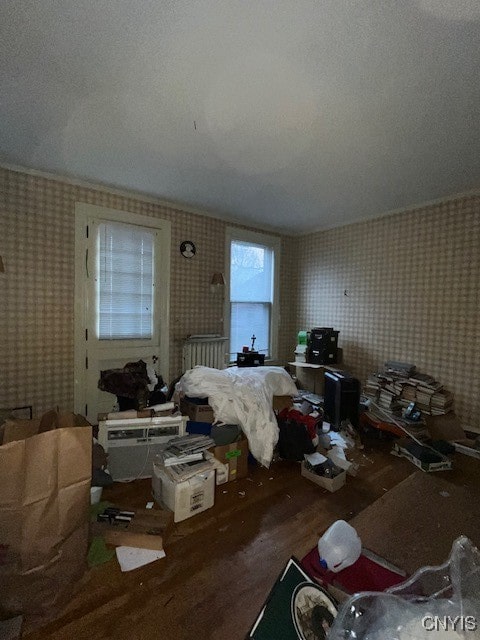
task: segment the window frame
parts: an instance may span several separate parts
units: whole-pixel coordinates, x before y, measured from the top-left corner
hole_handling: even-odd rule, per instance
[[[272,250],[273,254],[273,272],[271,314],[270,321],[270,334],[269,357],[264,360],[269,363],[278,360],[279,327],[280,319],[280,302],[279,298],[280,280],[281,238],[276,236],[261,232],[232,227],[227,227],[226,232],[225,259],[225,305],[224,310],[225,332],[229,339],[228,346],[229,363],[234,364],[236,360],[236,353],[231,352],[231,310],[230,287],[231,263],[231,242],[235,241],[262,245]]]

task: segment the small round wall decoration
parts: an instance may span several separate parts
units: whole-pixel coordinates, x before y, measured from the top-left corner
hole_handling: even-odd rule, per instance
[[[191,241],[187,240],[180,243],[180,251],[183,257],[189,259],[187,258],[192,258],[194,257],[196,253],[196,249],[195,244]]]

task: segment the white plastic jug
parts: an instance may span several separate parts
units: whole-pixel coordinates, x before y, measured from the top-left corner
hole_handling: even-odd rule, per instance
[[[318,541],[318,550],[321,563],[323,566],[336,573],[355,563],[361,555],[361,550],[362,546],[361,541],[355,529],[344,520],[339,520],[334,522]]]

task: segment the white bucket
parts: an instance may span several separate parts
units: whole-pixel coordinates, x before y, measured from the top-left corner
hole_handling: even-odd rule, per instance
[[[102,495],[103,487],[93,486],[92,485],[90,492],[90,503],[91,505],[98,504],[100,501]]]

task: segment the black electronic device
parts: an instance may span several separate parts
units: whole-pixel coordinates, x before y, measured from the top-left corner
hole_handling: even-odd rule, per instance
[[[360,385],[360,381],[347,372],[343,371],[326,371],[325,376],[324,405],[325,416],[329,421],[333,429],[338,430],[343,420],[349,420],[354,427],[358,427],[359,421]]]
[[[245,346],[242,352],[237,352],[237,359],[236,363],[238,367],[249,367],[264,366],[265,354],[261,354],[253,349],[257,338],[254,333],[251,337],[252,342],[250,350]]]
[[[307,362],[311,364],[335,364],[337,361],[338,345],[338,336],[339,332],[331,328],[322,327],[324,328],[314,328],[309,333],[306,354]]]
[[[254,351],[249,351],[245,352],[237,352],[237,367],[251,367],[262,366],[264,365],[265,355]]]
[[[417,408],[415,402],[410,402],[403,414],[403,417],[409,420],[416,422],[420,421],[422,417],[421,411]]]

